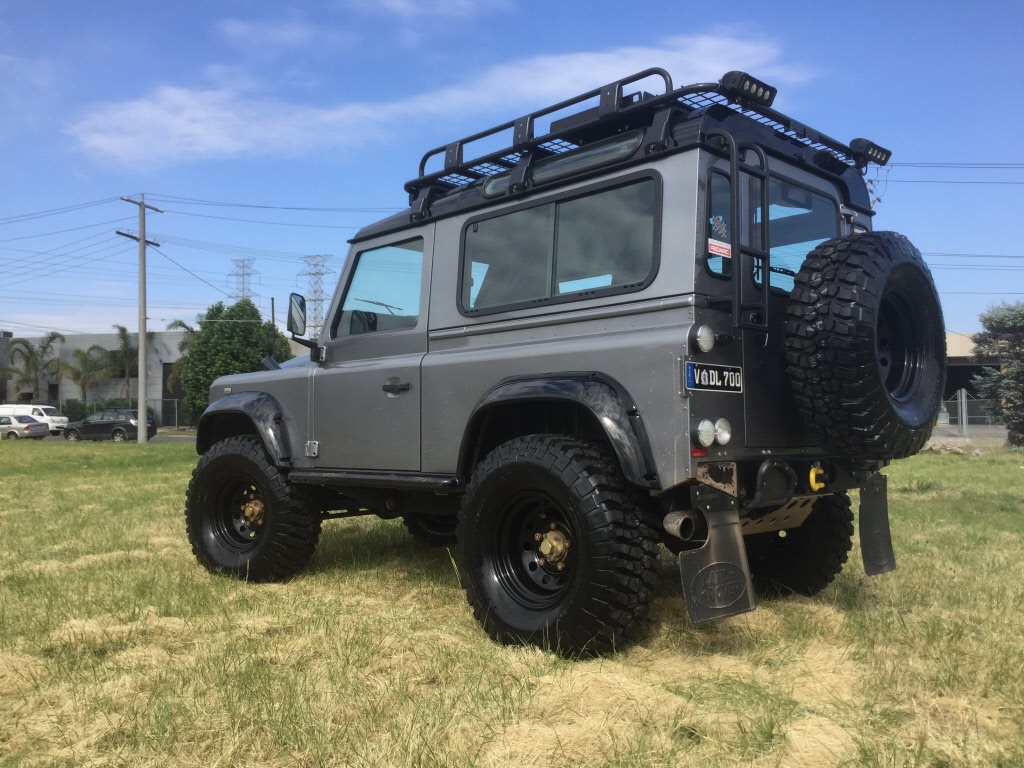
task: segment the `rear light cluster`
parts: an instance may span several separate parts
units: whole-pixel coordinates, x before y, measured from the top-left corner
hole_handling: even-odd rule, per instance
[[[694,445],[691,451],[691,456],[697,458],[708,456],[708,448],[716,443],[723,446],[728,444],[732,436],[732,430],[730,422],[724,418],[718,418],[717,420],[703,419],[695,423],[692,432],[692,438]]]

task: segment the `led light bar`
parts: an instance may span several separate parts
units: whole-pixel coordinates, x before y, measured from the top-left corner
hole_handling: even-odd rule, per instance
[[[850,144],[854,160],[859,168],[866,167],[869,162],[882,166],[886,165],[891,157],[892,152],[866,139],[860,138],[856,138]]]
[[[778,90],[744,72],[738,71],[731,71],[722,78],[719,84],[725,93],[740,102],[749,102],[766,107],[771,107]]]

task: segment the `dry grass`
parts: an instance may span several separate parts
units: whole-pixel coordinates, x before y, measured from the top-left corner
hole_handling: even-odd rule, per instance
[[[258,586],[209,576],[191,558],[182,527],[182,496],[195,457],[190,445],[0,444],[0,530],[0,765],[55,766],[525,766],[913,766],[1024,765],[1024,521],[1024,468],[1019,454],[920,456],[889,471],[898,571],[869,581],[855,557],[837,583],[815,599],[785,598],[766,601],[753,613],[698,629],[689,627],[672,560],[665,558],[658,598],[640,641],[609,658],[573,663],[534,649],[498,647],[487,640],[468,613],[449,555],[410,540],[400,523],[368,520],[330,522],[310,571],[288,584]]]

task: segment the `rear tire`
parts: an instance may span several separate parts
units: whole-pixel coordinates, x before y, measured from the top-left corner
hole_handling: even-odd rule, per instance
[[[457,540],[458,517],[454,515],[415,514],[403,517],[403,521],[410,534],[416,539],[432,546],[453,546]]]
[[[653,592],[658,540],[638,492],[624,481],[616,463],[603,448],[567,436],[533,435],[510,440],[494,449],[477,467],[467,487],[460,510],[458,547],[461,579],[474,615],[492,638],[506,644],[533,644],[573,656],[607,652],[635,632],[646,615]]]
[[[111,437],[114,442],[127,442],[127,435],[126,431],[120,428],[118,428],[112,431]]]
[[[296,487],[290,484],[269,459],[261,441],[252,435],[239,435],[217,442],[205,453],[194,470],[186,497],[186,528],[193,552],[200,564],[213,573],[223,572],[251,581],[261,582],[286,580],[305,567],[315,550],[321,531],[321,513]]]
[[[811,513],[800,527],[786,531],[783,538],[778,531],[744,537],[750,571],[755,583],[762,591],[792,593],[809,596],[819,593],[829,585],[842,570],[852,545],[853,527],[853,514],[849,497],[845,492],[820,498],[815,502]]]

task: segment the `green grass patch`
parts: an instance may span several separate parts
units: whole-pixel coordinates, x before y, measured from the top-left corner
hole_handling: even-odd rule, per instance
[[[696,629],[688,624],[673,559],[666,554],[651,619],[637,642],[611,657],[572,663],[538,650],[496,646],[486,638],[469,613],[449,553],[417,544],[398,521],[367,519],[329,522],[310,569],[287,584],[255,585],[207,574],[193,559],[183,530],[183,495],[196,458],[192,444],[71,444],[0,443],[0,766],[161,765],[302,766],[733,766],[915,766],[1024,765],[1024,468],[1020,454],[922,455],[887,470],[898,571],[872,580],[864,576],[856,547],[844,573],[820,596],[764,598],[756,612]]]

